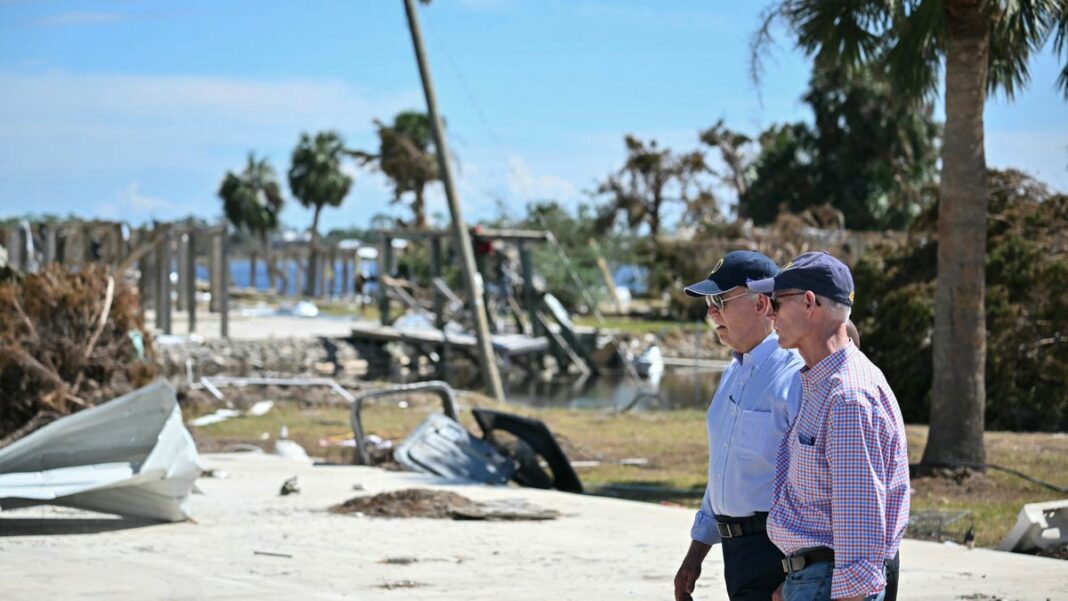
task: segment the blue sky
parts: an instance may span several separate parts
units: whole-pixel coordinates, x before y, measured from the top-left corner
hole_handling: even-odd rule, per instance
[[[240,169],[250,149],[270,160],[284,182],[290,153],[301,132],[336,128],[351,148],[375,149],[372,119],[388,120],[402,109],[425,109],[401,0],[275,2],[261,1],[54,2],[0,0],[0,215],[49,212],[138,222],[189,215],[214,218],[221,213],[216,191],[225,171]],[[446,117],[452,150],[459,158],[459,188],[468,220],[495,216],[502,202],[516,212],[530,199],[555,198],[569,206],[588,200],[585,191],[622,162],[624,133],[648,137],[681,151],[696,147],[696,132],[723,117],[732,128],[754,134],[772,123],[809,118],[799,99],[809,76],[809,63],[781,37],[759,92],[749,78],[748,47],[763,3],[512,0],[437,0],[420,12],[441,108]],[[1034,61],[1032,85],[1012,103],[994,97],[986,108],[988,163],[1028,170],[1061,191],[1068,189],[1068,105],[1054,87],[1058,60],[1049,51]],[[366,226],[376,212],[405,216],[404,209],[389,205],[389,191],[382,176],[350,167],[357,181],[342,208],[325,210],[322,227]],[[286,225],[307,227],[311,214],[292,199],[282,215]],[[428,211],[445,213],[444,200],[435,192]]]

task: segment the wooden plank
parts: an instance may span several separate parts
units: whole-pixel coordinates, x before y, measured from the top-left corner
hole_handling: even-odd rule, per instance
[[[447,342],[453,349],[472,350],[477,347],[477,339],[474,335],[451,333],[447,334],[441,330],[432,328],[422,329],[403,329],[366,322],[359,322],[352,325],[351,329],[353,337],[382,341],[397,341],[420,345],[442,346]],[[495,351],[512,356],[545,352],[549,347],[549,340],[543,337],[530,337],[522,335],[510,334],[492,336],[491,341]]]

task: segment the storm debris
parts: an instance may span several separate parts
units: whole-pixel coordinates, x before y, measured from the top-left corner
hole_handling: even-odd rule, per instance
[[[427,489],[406,489],[369,496],[358,496],[330,508],[331,513],[356,514],[371,517],[400,518],[420,518],[470,520],[549,520],[560,516],[558,512],[541,508],[520,500],[479,503],[453,492]]]

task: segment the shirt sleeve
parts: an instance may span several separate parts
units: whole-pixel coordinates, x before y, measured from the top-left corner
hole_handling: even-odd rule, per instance
[[[691,538],[696,541],[706,544],[713,545],[720,542],[720,538],[715,518],[710,506],[710,488],[706,486],[701,506],[695,516],[694,522],[691,531]]]
[[[802,385],[800,377],[800,371],[796,371],[790,379],[786,393],[784,407],[785,411],[786,427],[788,430],[799,414],[802,395]]]
[[[886,537],[886,520],[887,488],[881,477],[883,460],[879,434],[870,401],[861,394],[860,398],[833,398],[827,433],[827,456],[832,488],[832,525],[835,556],[835,568],[832,579],[831,599],[870,595],[885,588],[884,565],[884,552]]]

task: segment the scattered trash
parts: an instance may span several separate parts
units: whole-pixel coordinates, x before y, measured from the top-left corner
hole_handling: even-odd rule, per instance
[[[448,478],[455,478],[490,484],[503,484],[509,481],[514,473],[514,467],[508,459],[500,454],[488,443],[474,437],[459,423],[441,414],[431,414],[394,450],[394,460],[414,471],[421,471]]]
[[[254,417],[259,417],[267,414],[274,406],[274,401],[268,400],[260,401],[255,403],[245,412],[245,416]]]
[[[380,563],[390,565],[410,565],[418,562],[419,560],[414,557],[393,557],[391,558],[387,558],[379,562]]]
[[[514,481],[521,485],[536,488],[560,490],[566,492],[581,493],[583,489],[581,482],[563,451],[546,425],[538,420],[521,416],[487,409],[475,408],[471,412],[484,434],[483,439],[507,457],[517,468],[513,477]],[[514,442],[504,443],[495,436],[498,431],[514,437]],[[546,465],[548,472],[542,467],[542,460]]]
[[[271,552],[265,551],[259,551],[257,550],[252,553],[255,555],[275,557],[284,558],[293,558],[293,555],[284,553]]]
[[[305,450],[296,442],[288,439],[288,430],[287,426],[283,425],[280,430],[279,437],[275,442],[274,447],[274,454],[291,459],[302,461],[311,461]]]
[[[1068,548],[1068,499],[1064,500],[1026,504],[1019,511],[1016,523],[997,548],[1002,551],[1019,551],[1052,550]]]
[[[173,389],[163,382],[157,382],[111,401],[57,420],[0,450],[0,505],[4,510],[42,504],[57,504],[107,513],[166,521],[180,521],[189,517],[184,505],[198,476],[202,473],[194,441],[184,426]]]
[[[259,417],[268,413],[274,407],[274,401],[259,401],[246,411],[243,412],[235,409],[221,408],[210,414],[207,414],[190,420],[187,424],[194,427],[201,427],[222,422],[235,417]]]
[[[483,433],[481,440],[468,432],[458,421],[454,391],[446,382],[431,381],[366,392],[356,396],[352,406],[351,418],[357,450],[356,459],[361,464],[373,464],[372,443],[375,439],[364,435],[362,413],[364,402],[371,398],[417,392],[435,393],[442,398],[443,414],[432,414],[409,435],[393,452],[393,459],[409,469],[445,477],[462,479],[485,483],[503,484],[511,479],[524,486],[539,488],[554,488],[568,492],[582,492],[582,484],[549,429],[541,421],[501,412],[475,408],[472,412]],[[494,437],[495,430],[507,433],[515,442],[505,443]],[[543,460],[550,472],[542,467]]]
[[[223,470],[219,469],[205,469],[201,471],[200,477],[203,478],[221,479],[225,479],[229,478],[229,473]]]
[[[371,517],[400,518],[422,518],[468,520],[550,520],[559,517],[559,512],[540,508],[521,500],[479,503],[451,491],[420,489],[406,489],[369,496],[356,497],[330,508],[330,512],[345,514],[351,513]]]
[[[401,581],[383,583],[377,587],[387,590],[390,590],[406,588],[415,588],[429,585],[409,580],[403,580]]]
[[[654,382],[659,382],[664,372],[664,361],[662,352],[653,335],[649,334],[646,337],[647,348],[634,360],[634,367],[639,376]]]
[[[318,316],[320,312],[317,306],[311,301],[302,300],[292,305],[284,305],[276,311],[276,315],[303,317],[313,318]]]
[[[286,496],[292,494],[300,494],[300,489],[297,476],[293,476],[284,482],[279,492],[280,496]]]
[[[194,427],[201,427],[225,421],[231,418],[241,416],[242,412],[237,410],[223,408],[211,413],[189,420],[188,425]]]

